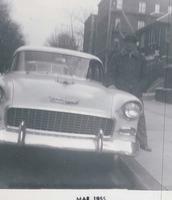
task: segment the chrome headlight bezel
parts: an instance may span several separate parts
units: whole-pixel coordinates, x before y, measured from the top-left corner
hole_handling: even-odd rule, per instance
[[[122,113],[124,118],[129,121],[133,121],[138,119],[143,111],[142,104],[136,101],[132,101],[125,103],[122,107]]]

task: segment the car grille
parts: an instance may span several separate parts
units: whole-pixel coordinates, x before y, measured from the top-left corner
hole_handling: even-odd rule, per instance
[[[83,134],[94,135],[98,133],[102,129],[104,133],[105,136],[109,136],[112,135],[113,130],[114,126],[114,120],[106,118],[99,117],[88,115],[61,112],[32,109],[16,108],[9,108],[7,111],[7,117],[6,115],[7,125],[10,126],[15,127],[19,127],[21,122],[25,120],[26,127],[30,129],[49,131],[58,132],[68,133]]]

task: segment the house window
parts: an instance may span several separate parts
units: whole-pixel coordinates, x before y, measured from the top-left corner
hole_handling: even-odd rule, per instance
[[[168,13],[172,13],[172,5],[171,5],[169,6],[168,7]]]
[[[115,28],[118,28],[120,24],[121,21],[120,18],[116,18],[115,21]]]
[[[122,10],[123,6],[123,0],[117,0],[117,6],[116,4],[117,9]]]
[[[143,21],[138,21],[138,29],[140,29],[144,27],[145,26],[145,22]]]
[[[146,2],[139,2],[139,13],[144,13],[142,14],[146,13]]]
[[[160,13],[160,5],[159,4],[155,4],[155,12],[156,14]]]

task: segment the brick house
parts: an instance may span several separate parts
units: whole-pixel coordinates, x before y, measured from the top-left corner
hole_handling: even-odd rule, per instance
[[[144,56],[155,58],[153,57],[159,56],[161,59],[166,57],[168,53],[168,57],[172,57],[172,14],[170,13],[168,13],[160,17],[153,23],[137,31],[136,34],[139,40],[140,48],[140,50],[146,55]]]
[[[101,0],[98,6],[98,13],[96,19],[96,25],[93,32],[96,33],[94,47],[95,49],[91,51],[98,56],[104,61],[106,51],[110,52],[114,47],[114,41],[119,38],[120,42],[120,45],[122,40],[126,35],[135,33],[139,29],[143,28],[156,21],[156,19],[164,15],[166,12],[172,8],[169,5],[169,0],[113,0]],[[110,15],[110,19],[109,36],[108,33],[108,27],[109,13]],[[88,49],[84,45],[84,51],[89,52]],[[89,29],[87,24],[87,28],[85,26],[85,32],[90,32],[86,29]],[[83,39],[89,41],[88,36]],[[108,42],[108,48],[107,45],[107,40]],[[87,43],[89,42],[84,42]]]

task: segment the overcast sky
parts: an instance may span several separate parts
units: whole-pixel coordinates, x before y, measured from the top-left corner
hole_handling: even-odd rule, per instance
[[[28,44],[36,45],[40,45],[44,44],[48,36],[52,33],[55,28],[60,31],[66,30],[70,23],[71,19],[70,15],[74,16],[73,23],[78,26],[81,26],[79,20],[76,20],[77,17],[83,18],[88,15],[89,12],[96,13],[97,11],[97,7],[99,0],[8,0],[12,5],[12,16],[21,26],[24,34],[26,38]]]

